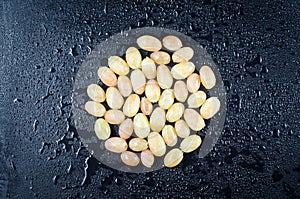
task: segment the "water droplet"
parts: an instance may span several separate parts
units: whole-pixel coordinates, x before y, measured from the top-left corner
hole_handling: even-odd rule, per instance
[[[37,130],[37,126],[39,123],[39,121],[38,120],[34,120],[33,125],[33,130],[36,131]]]
[[[49,149],[51,145],[51,144],[46,142],[42,142],[42,146],[39,150],[39,153],[42,154],[45,149],[46,146],[48,149]]]
[[[76,49],[77,46],[75,45],[69,49],[69,53],[68,54],[75,57],[76,55],[77,57],[78,53]]]
[[[15,103],[22,103],[24,102],[20,99],[18,98],[16,98],[12,101]]]
[[[52,67],[47,71],[51,73],[57,72],[55,71],[57,70],[53,67]]]
[[[107,0],[105,0],[105,2],[103,10],[104,13],[107,14]]]
[[[54,50],[54,54],[61,53],[64,51],[60,48],[58,48]]]
[[[57,182],[60,176],[59,175],[55,175],[52,179],[53,184],[56,185],[57,185]]]

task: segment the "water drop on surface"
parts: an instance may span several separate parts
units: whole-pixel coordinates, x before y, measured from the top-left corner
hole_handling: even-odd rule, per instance
[[[39,123],[39,121],[38,120],[34,120],[33,125],[33,130],[36,131],[37,130],[37,126]]]
[[[57,185],[57,183],[59,176],[57,175],[55,175],[52,179],[53,184],[56,185]]]
[[[15,103],[22,103],[24,102],[20,99],[18,98],[16,98],[12,101]]]
[[[69,53],[68,54],[74,57],[78,55],[78,53],[76,49],[77,46],[75,45],[69,49]]]
[[[55,71],[57,70],[53,67],[52,67],[47,71],[51,73],[57,72]]]

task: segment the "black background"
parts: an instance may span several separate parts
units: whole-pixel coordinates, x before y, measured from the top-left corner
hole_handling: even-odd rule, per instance
[[[161,3],[150,1],[127,2],[123,1],[4,1],[0,4],[1,22],[1,44],[0,83],[1,87],[0,182],[0,197],[20,198],[138,198],[148,196],[155,198],[300,198],[300,83],[299,50],[300,36],[299,32],[300,10],[300,1],[230,1],[206,1],[165,1]],[[176,30],[190,36],[204,46],[219,67],[227,92],[227,116],[223,134],[212,152],[203,159],[194,159],[195,153],[185,156],[184,160],[178,167],[170,169],[166,168],[146,174],[137,174],[125,173],[111,169],[97,162],[82,145],[73,126],[71,117],[72,89],[76,72],[87,55],[95,46],[110,36],[125,30],[146,26],[157,26]]]

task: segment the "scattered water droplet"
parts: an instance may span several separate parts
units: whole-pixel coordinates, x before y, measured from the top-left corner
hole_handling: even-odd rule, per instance
[[[55,175],[52,179],[53,184],[56,185],[57,185],[57,182],[59,178],[59,175]]]
[[[68,54],[74,57],[78,55],[78,53],[76,49],[77,47],[77,45],[75,45],[69,49],[69,53]]]
[[[36,131],[37,130],[37,126],[39,123],[39,121],[38,120],[34,120],[33,125],[33,131]]]
[[[24,102],[20,99],[18,98],[16,98],[12,101],[15,103],[22,103]]]
[[[52,67],[47,71],[51,73],[57,72],[55,71],[57,70],[53,67]]]
[[[42,142],[42,146],[39,150],[39,153],[42,154],[45,149],[46,146],[48,149],[49,149],[51,145],[51,144],[46,142]]]

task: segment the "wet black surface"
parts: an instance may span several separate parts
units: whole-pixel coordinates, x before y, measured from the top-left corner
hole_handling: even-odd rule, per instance
[[[299,2],[269,1],[258,1],[253,3],[205,1],[193,3],[171,1],[159,4],[151,1],[140,3],[80,1],[58,3],[26,1],[6,1],[1,4],[1,55],[2,53],[0,76],[1,89],[0,180],[0,197],[19,198],[120,198],[153,196],[155,198],[199,197],[210,198],[300,198],[300,97],[299,36],[300,7]],[[146,174],[136,174],[124,173],[109,168],[97,162],[82,145],[72,125],[71,115],[72,89],[76,72],[87,55],[97,44],[116,33],[133,28],[146,26],[160,26],[179,31],[190,36],[204,46],[218,65],[227,90],[228,108],[224,133],[213,151],[203,159],[190,161],[192,155],[186,155],[184,160],[178,167],[171,169],[166,168]]]

